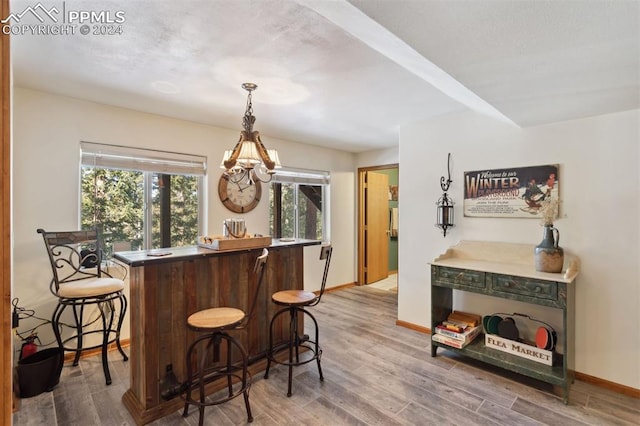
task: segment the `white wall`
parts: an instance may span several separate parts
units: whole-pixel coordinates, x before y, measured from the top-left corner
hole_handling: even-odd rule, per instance
[[[13,297],[18,297],[20,306],[35,310],[38,317],[49,318],[56,301],[47,289],[51,274],[41,236],[35,232],[40,227],[49,230],[71,230],[79,227],[79,141],[87,141],[180,152],[206,156],[208,160],[207,195],[207,234],[220,234],[223,219],[239,215],[228,211],[218,199],[217,185],[220,174],[219,163],[225,149],[229,149],[237,140],[240,129],[225,129],[93,103],[22,88],[15,88],[13,103],[13,244]],[[275,139],[261,135],[268,148],[277,148],[284,166],[331,171],[331,234],[334,252],[327,286],[336,286],[355,281],[355,272],[352,257],[355,250],[353,221],[341,219],[355,217],[354,176],[354,154]],[[310,290],[318,289],[322,271],[318,258],[319,247],[305,247],[305,286]],[[250,232],[268,234],[269,198],[264,198],[255,210],[244,215]],[[47,334],[51,328],[47,326],[39,330]],[[267,192],[267,185],[263,185],[263,192]],[[126,329],[123,338],[129,337]]]
[[[452,115],[403,127],[400,136],[400,226],[411,239],[403,237],[399,251],[399,320],[430,327],[430,285],[429,262],[448,247],[461,240],[483,240],[538,244],[543,236],[539,220],[483,218],[464,218],[462,212],[464,171],[548,164],[559,164],[561,218],[554,223],[561,233],[560,245],[569,253],[579,256],[582,264],[576,287],[576,371],[640,390],[640,282],[639,219],[640,215],[639,140],[640,111],[636,110],[526,129],[520,129],[470,112]],[[450,193],[456,203],[456,225],[446,239],[435,226],[435,202],[441,194],[439,179],[447,173],[447,152],[452,154],[452,183]],[[487,301],[481,296],[469,297],[457,295],[453,302],[476,313],[515,312],[502,301]],[[551,325],[562,324],[556,316]]]
[[[372,151],[365,152],[357,154],[356,161],[356,165],[358,168],[369,167],[393,164],[397,164],[399,161],[399,149],[396,145],[395,147],[388,148]]]

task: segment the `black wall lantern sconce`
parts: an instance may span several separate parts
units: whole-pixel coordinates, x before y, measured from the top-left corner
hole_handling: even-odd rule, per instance
[[[444,194],[437,200],[437,221],[436,226],[443,230],[443,236],[446,237],[447,229],[454,226],[454,217],[453,200],[448,196],[447,192],[452,181],[450,178],[450,152],[448,155],[448,166],[447,164],[448,177],[446,181],[444,176],[441,177],[440,184]]]

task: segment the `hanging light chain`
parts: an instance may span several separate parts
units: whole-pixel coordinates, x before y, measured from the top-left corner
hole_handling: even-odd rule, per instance
[[[253,131],[253,125],[255,121],[255,117],[253,116],[252,101],[252,92],[257,86],[253,87],[248,85],[244,83],[243,88],[248,91],[247,103],[245,113],[243,119],[243,127],[250,135]]]

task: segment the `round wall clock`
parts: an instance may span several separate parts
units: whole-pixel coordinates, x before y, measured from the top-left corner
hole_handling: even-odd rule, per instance
[[[219,178],[218,190],[220,199],[225,207],[229,210],[236,213],[245,213],[254,209],[259,203],[261,196],[261,185],[259,181],[249,183],[244,179],[237,183],[224,174]]]

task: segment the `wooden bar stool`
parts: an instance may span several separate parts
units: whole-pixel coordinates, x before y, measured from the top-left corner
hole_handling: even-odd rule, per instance
[[[269,346],[267,354],[267,365],[264,378],[268,380],[269,370],[272,362],[288,366],[288,397],[292,396],[292,379],[293,367],[305,364],[317,359],[320,380],[324,381],[321,365],[321,358],[322,350],[319,344],[319,330],[317,321],[313,315],[305,308],[317,305],[320,301],[325,289],[332,251],[331,244],[321,246],[320,260],[325,260],[325,266],[320,290],[318,294],[302,290],[285,290],[276,292],[272,296],[272,301],[279,306],[284,306],[273,317],[270,323]],[[287,312],[289,313],[289,339],[285,346],[273,348],[273,332],[275,321]],[[306,315],[313,321],[315,332],[314,341],[306,334],[300,335],[299,324],[300,314]],[[288,359],[280,361],[275,355],[286,348],[288,349]],[[312,354],[301,361],[300,354],[300,348],[305,348]]]
[[[187,320],[188,327],[195,331],[206,331],[189,346],[187,353],[187,379],[183,386],[183,398],[185,402],[183,417],[188,416],[188,409],[191,404],[198,406],[199,410],[199,425],[203,425],[204,411],[206,406],[222,404],[242,394],[244,398],[249,423],[253,421],[249,400],[249,389],[251,385],[251,378],[248,369],[248,358],[246,350],[238,340],[227,333],[244,329],[253,313],[263,280],[268,253],[267,249],[263,249],[262,253],[257,259],[254,267],[255,291],[248,315],[243,310],[231,307],[218,307],[199,311],[189,316]],[[228,395],[212,401],[206,401],[205,385],[225,376],[227,380]],[[193,372],[193,353],[202,350],[197,370]],[[222,363],[219,356],[222,342],[226,342],[226,360]],[[233,352],[234,347],[241,356],[240,362],[233,362]],[[192,397],[192,391],[197,389],[199,396],[197,400]],[[238,382],[234,390],[234,379]]]

